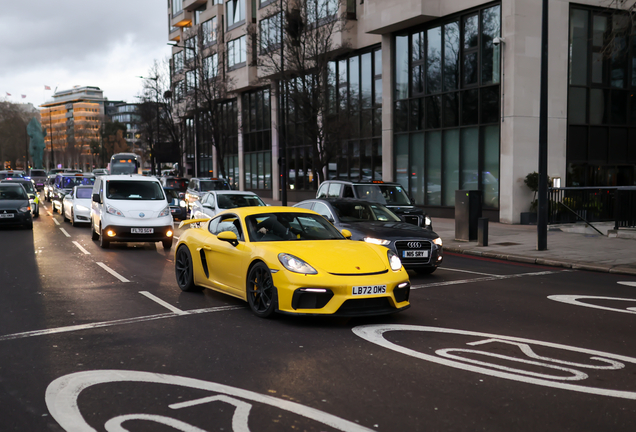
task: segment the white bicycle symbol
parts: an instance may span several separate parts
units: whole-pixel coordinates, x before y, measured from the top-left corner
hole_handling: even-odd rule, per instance
[[[119,370],[95,370],[70,374],[56,379],[48,386],[45,397],[47,406],[54,419],[68,432],[97,432],[86,421],[79,410],[78,397],[83,390],[98,384],[131,382],[165,384],[217,393],[207,397],[168,405],[172,409],[179,409],[214,402],[221,402],[234,406],[234,413],[232,419],[232,429],[236,432],[250,432],[248,421],[252,405],[249,401],[263,404],[301,416],[337,430],[349,432],[368,432],[373,430],[316,409],[293,402],[226,385],[185,377],[137,371]],[[114,417],[105,422],[104,427],[107,432],[129,432],[124,426],[126,421],[141,420],[169,426],[180,432],[208,432],[203,429],[167,416],[141,413]]]
[[[589,374],[579,369],[591,371],[613,371],[625,368],[627,363],[636,364],[636,358],[558,344],[508,336],[436,327],[403,325],[368,325],[353,328],[353,333],[368,341],[406,355],[439,364],[486,375],[539,385],[591,394],[636,400],[636,392],[591,387],[571,383],[587,379]],[[468,346],[475,346],[496,343],[516,346],[527,359],[490,352],[464,348],[447,348],[435,350],[435,355],[425,354],[394,343],[385,338],[385,332],[425,332],[467,336],[482,339],[467,343]],[[573,362],[539,355],[534,352],[531,345],[535,345],[589,356],[593,364]],[[556,374],[541,373],[520,368],[525,366],[529,369],[544,368]],[[519,368],[498,364],[497,361],[509,364],[518,364]],[[478,360],[474,357],[483,358]]]

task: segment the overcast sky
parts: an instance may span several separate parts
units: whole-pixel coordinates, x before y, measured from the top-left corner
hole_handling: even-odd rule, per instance
[[[163,0],[32,0],[28,1],[3,1],[0,18],[0,99],[17,103],[30,102],[36,107],[52,98],[54,89],[65,90],[77,86],[96,86],[103,90],[104,96],[110,100],[136,101],[135,96],[141,92],[143,80],[135,76],[147,76],[154,60],[161,60],[169,55],[168,36],[167,3]],[[51,86],[51,91],[44,91],[44,85]]]

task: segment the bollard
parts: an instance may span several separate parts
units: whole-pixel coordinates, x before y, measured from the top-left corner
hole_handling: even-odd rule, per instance
[[[479,218],[478,221],[478,246],[488,246],[488,218]]]

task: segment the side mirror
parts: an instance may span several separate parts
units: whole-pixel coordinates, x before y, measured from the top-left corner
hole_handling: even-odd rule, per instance
[[[213,209],[212,205],[208,203],[204,203],[202,206],[202,207],[210,209]]]
[[[179,199],[183,200],[185,197],[185,193],[183,192],[179,192],[178,196],[179,198]]]
[[[352,235],[352,233],[348,230],[346,229],[342,229],[341,232],[343,236],[347,239],[351,239]]]
[[[92,201],[101,204],[102,202],[102,201],[99,193],[96,193],[92,195]]]
[[[220,233],[219,233],[217,237],[220,240],[229,242],[231,244],[236,247],[238,244],[238,239],[235,232],[229,231],[224,231]]]

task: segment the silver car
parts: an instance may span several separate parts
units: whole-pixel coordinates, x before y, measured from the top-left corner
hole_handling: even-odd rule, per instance
[[[200,200],[193,203],[191,217],[194,219],[200,219],[211,218],[223,210],[240,207],[257,206],[266,206],[259,196],[252,192],[224,190],[210,191],[204,194]]]

